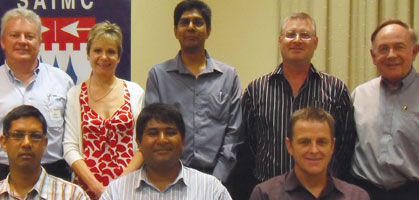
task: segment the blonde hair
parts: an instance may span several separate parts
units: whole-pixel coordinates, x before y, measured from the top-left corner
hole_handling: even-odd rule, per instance
[[[122,51],[122,32],[119,26],[110,22],[106,20],[106,21],[95,24],[90,31],[88,35],[87,48],[87,54],[89,54],[91,47],[93,42],[100,39],[104,39],[114,41],[117,45],[118,53],[119,57],[121,57]]]

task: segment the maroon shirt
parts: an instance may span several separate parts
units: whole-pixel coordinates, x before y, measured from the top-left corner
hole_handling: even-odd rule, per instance
[[[301,184],[297,178],[294,171],[291,171],[279,176],[270,179],[257,185],[253,190],[251,195],[250,200],[317,200],[315,199],[324,200],[370,200],[368,193],[364,190],[359,187],[329,176],[327,182],[326,188],[322,192],[318,199],[314,196],[304,187]]]

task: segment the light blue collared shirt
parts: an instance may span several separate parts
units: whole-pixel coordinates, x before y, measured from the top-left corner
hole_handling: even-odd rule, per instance
[[[5,65],[0,66],[0,124],[1,136],[3,133],[3,119],[8,112],[15,107],[23,104],[32,105],[40,110],[47,122],[48,127],[47,131],[48,141],[48,146],[42,158],[42,164],[55,162],[63,158],[63,149],[62,145],[64,129],[64,114],[66,102],[66,96],[67,92],[74,84],[71,78],[63,71],[44,63],[39,62],[38,66],[34,71],[33,80],[26,86],[14,76],[13,72],[5,61]],[[7,154],[0,148],[0,163],[8,165],[8,161]]]
[[[402,80],[399,88],[395,90],[390,90],[380,76],[357,87],[352,94],[355,110],[355,118],[358,135],[358,140],[356,141],[355,152],[352,165],[352,171],[358,178],[366,180],[387,189],[392,189],[400,186],[409,181],[419,181],[419,109],[419,75],[412,66],[411,72]]]
[[[158,200],[232,200],[227,190],[218,179],[211,175],[203,173],[191,168],[185,167],[181,163],[181,168],[177,177],[173,183],[168,185],[164,191],[161,191],[150,182],[147,177],[145,167],[143,167],[127,175],[118,178],[110,183],[105,191],[100,198],[101,200],[124,199]]]
[[[185,145],[181,159],[186,166],[195,168],[199,170],[203,168],[213,169],[212,174],[224,182],[226,181],[236,162],[237,147],[242,141],[241,131],[242,117],[242,113],[240,104],[241,92],[241,87],[237,71],[233,67],[212,58],[206,52],[206,66],[197,79],[184,65],[181,58],[181,51],[175,58],[154,66],[149,72],[146,88],[145,101],[146,105],[157,102],[169,104],[173,105],[179,109],[182,114],[186,126]]]

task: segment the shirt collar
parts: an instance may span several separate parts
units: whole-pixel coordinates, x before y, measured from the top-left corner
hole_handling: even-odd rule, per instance
[[[271,72],[268,78],[269,80],[274,78],[279,77],[285,78],[282,70],[283,64],[281,63],[280,65],[276,67],[274,71]],[[323,79],[323,74],[322,74],[316,70],[312,64],[310,64],[309,75],[309,77],[318,78]]]
[[[294,190],[300,187],[306,190],[302,184],[301,184],[296,175],[294,170],[292,170],[286,175],[285,180],[285,191],[289,192]],[[343,186],[342,186],[338,184],[337,183],[333,177],[328,174],[327,177],[327,183],[326,187],[322,192],[320,197],[323,196],[330,194],[334,189],[335,189],[341,193],[343,193]]]
[[[182,162],[179,160],[181,167],[177,177],[176,178],[173,183],[169,184],[166,188],[165,191],[169,189],[171,186],[179,183],[180,184],[182,183],[186,185],[186,186],[190,185],[188,183],[188,175],[187,177],[185,173],[186,173],[185,168]],[[138,180],[136,188],[144,187],[146,185],[152,186],[154,188],[158,190],[148,179],[146,175],[146,172],[144,164],[143,167],[140,168],[139,180]]]
[[[191,73],[183,63],[182,59],[181,58],[181,52],[180,50],[174,59],[174,64],[167,67],[166,71],[176,71],[182,74],[191,74]],[[207,51],[205,51],[206,57],[206,65],[205,69],[199,74],[204,74],[209,73],[216,72],[224,73],[212,58]]]
[[[7,73],[9,78],[10,78],[11,81],[19,81],[15,76],[13,71],[7,63],[5,60],[4,64],[5,66],[5,70],[9,73]],[[34,75],[33,79],[36,79],[39,73],[40,69],[40,63],[38,59],[37,61],[38,63],[36,68],[35,69],[33,73]]]
[[[417,74],[415,69],[412,65],[410,72],[407,75],[407,76],[403,78],[399,84],[397,89],[396,89],[392,91],[397,91],[402,90],[406,88],[413,83],[415,79]],[[389,89],[387,85],[388,84],[386,80],[381,77],[381,82],[384,84],[380,84],[386,89]]]
[[[47,195],[48,193],[47,191],[48,187],[44,188],[43,189],[46,177],[47,179],[47,174],[43,167],[41,167],[41,173],[37,181],[30,191],[27,193],[29,194],[35,191],[39,194],[40,198],[45,199],[47,199]],[[9,194],[11,193],[9,183],[9,176],[10,174],[7,176],[0,185],[0,195],[2,195],[7,192]]]

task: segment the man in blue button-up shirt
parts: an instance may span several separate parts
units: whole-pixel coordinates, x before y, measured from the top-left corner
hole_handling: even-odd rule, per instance
[[[0,122],[2,122],[5,114],[15,107],[24,104],[32,105],[39,109],[46,119],[48,124],[47,132],[48,140],[48,145],[41,162],[48,173],[58,176],[62,178],[69,179],[70,175],[69,169],[63,158],[62,140],[64,131],[64,112],[66,101],[66,93],[74,84],[71,78],[63,71],[46,64],[39,62],[37,58],[41,43],[41,24],[40,17],[32,11],[21,8],[17,8],[6,12],[2,18],[1,31],[1,46],[6,57],[5,62],[0,68]],[[0,179],[3,179],[8,173],[8,161],[6,153],[0,150]]]
[[[211,10],[204,2],[196,0],[186,0],[178,4],[174,13],[174,31],[182,49],[175,58],[156,65],[150,70],[146,88],[146,105],[156,102],[160,102],[174,105],[181,111],[186,125],[185,147],[181,159],[185,165],[213,175],[225,182],[236,162],[236,152],[237,146],[240,142],[239,135],[241,123],[241,113],[240,104],[241,88],[237,72],[233,67],[212,58],[205,49],[205,42],[211,31]]]

